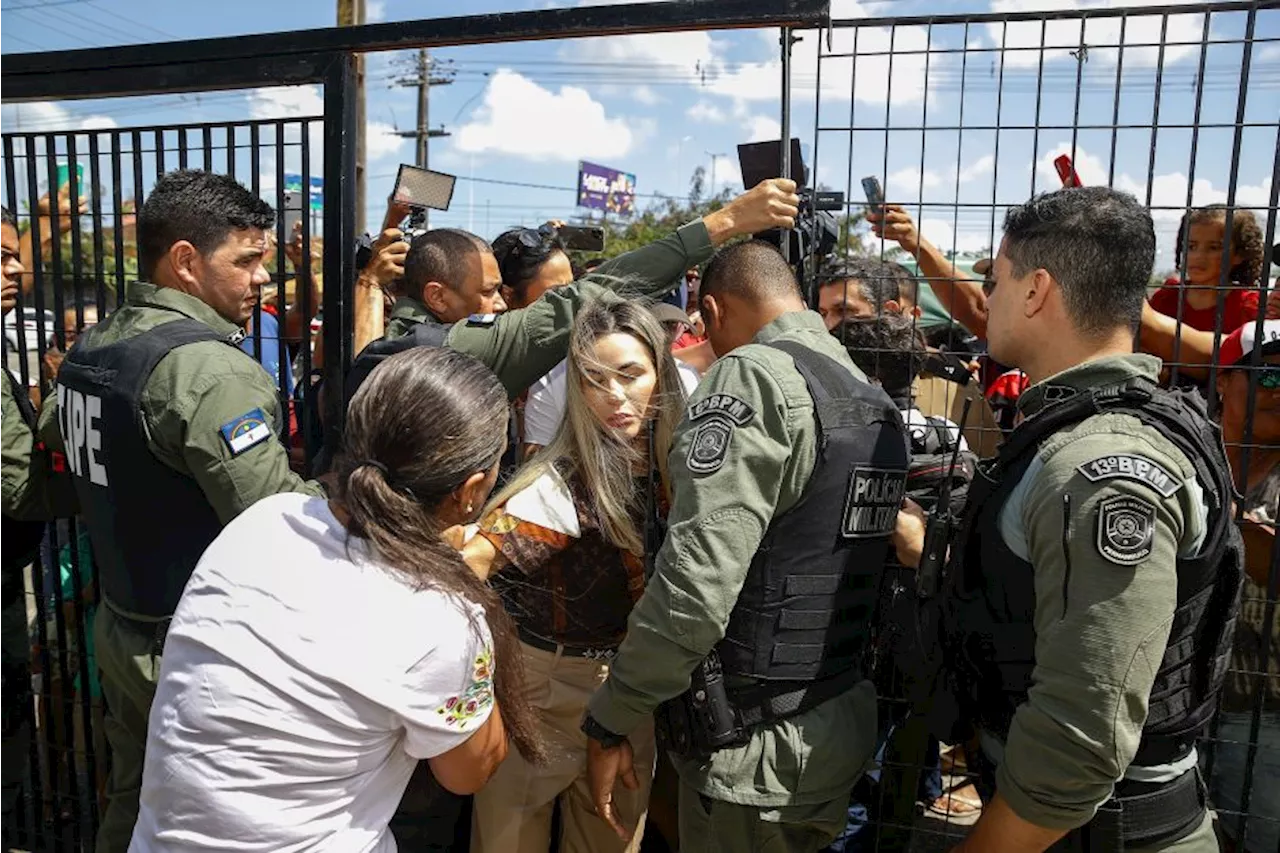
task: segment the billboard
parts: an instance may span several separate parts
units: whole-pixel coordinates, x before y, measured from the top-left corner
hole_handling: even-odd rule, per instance
[[[310,176],[309,198],[310,202],[309,206],[312,211],[319,212],[323,210],[323,177]],[[286,174],[284,189],[287,192],[302,193],[302,176],[295,174]]]
[[[634,212],[636,179],[634,175],[608,167],[580,161],[578,179],[577,206],[628,216]]]

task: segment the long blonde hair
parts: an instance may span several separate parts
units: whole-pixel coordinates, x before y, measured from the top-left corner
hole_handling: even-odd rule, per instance
[[[636,469],[648,464],[647,442],[638,447],[619,441],[592,417],[583,388],[592,381],[585,371],[597,363],[594,349],[597,341],[608,334],[625,333],[643,343],[655,366],[656,382],[647,415],[655,432],[653,446],[663,489],[667,483],[667,456],[684,407],[684,389],[664,329],[643,302],[604,298],[584,306],[577,314],[566,364],[566,405],[561,425],[551,443],[521,468],[490,504],[497,507],[544,475],[554,471],[567,481],[577,475],[593,503],[591,508],[607,542],[638,555],[644,552],[643,532],[639,524],[648,498],[643,489],[636,489]]]

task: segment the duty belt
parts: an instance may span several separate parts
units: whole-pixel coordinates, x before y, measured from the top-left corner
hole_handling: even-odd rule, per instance
[[[519,639],[525,644],[543,651],[603,662],[611,661],[617,652],[617,645],[610,645],[589,647],[568,645],[543,637],[520,626],[518,630]]]
[[[1100,806],[1094,818],[1079,831],[1085,850],[1091,853],[1115,853],[1119,851],[1163,846],[1184,838],[1197,829],[1204,820],[1207,804],[1205,787],[1198,768],[1193,768],[1174,780],[1161,783],[1138,783],[1123,780],[1117,784],[1114,796]]]

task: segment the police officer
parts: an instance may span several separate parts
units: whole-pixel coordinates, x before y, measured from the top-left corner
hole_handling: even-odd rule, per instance
[[[1132,197],[1104,188],[1074,188],[1046,194],[1009,211],[990,283],[988,333],[992,358],[1025,370],[1032,384],[1017,402],[1023,420],[973,485],[957,540],[951,544],[949,637],[955,686],[979,732],[988,803],[962,850],[1217,850],[1197,766],[1196,738],[1207,729],[1222,681],[1242,576],[1239,535],[1230,519],[1231,486],[1220,440],[1199,398],[1157,389],[1160,360],[1132,351],[1156,248],[1151,217]],[[900,518],[894,543],[904,564],[916,565],[924,530],[919,509],[910,505]]]
[[[168,622],[196,561],[223,526],[260,498],[285,491],[322,492],[290,471],[285,449],[277,439],[281,418],[277,387],[260,365],[238,347],[262,285],[270,279],[263,266],[264,232],[276,222],[272,208],[229,177],[185,169],[161,176],[139,213],[137,226],[141,280],[130,286],[125,305],[81,336],[60,367],[56,396],[40,415],[45,441],[64,450],[93,546],[104,606],[95,621],[95,640],[107,709],[107,734],[113,757],[108,788],[109,801],[96,839],[98,851],[125,851],[136,819],[149,711]]]
[[[36,556],[45,527],[44,520],[75,512],[74,496],[64,478],[54,473],[51,459],[35,439],[36,413],[27,392],[6,366],[0,388],[3,397],[2,436],[3,536],[0,563],[2,587],[0,619],[3,678],[2,806],[0,813],[6,850],[11,840],[13,812],[27,766],[31,705],[29,660],[30,652],[23,572]],[[24,268],[20,258],[19,237],[15,220],[9,210],[0,207],[0,273],[3,289],[3,315],[8,315],[16,306]]]
[[[868,383],[814,311],[806,310],[792,271],[772,245],[750,241],[725,249],[707,266],[701,288],[702,314],[718,360],[702,380],[676,433],[669,464],[672,501],[669,531],[607,679],[590,703],[582,729],[588,736],[592,790],[598,813],[618,827],[610,802],[615,781],[634,785],[628,733],[657,709],[658,727],[680,775],[679,818],[682,848],[695,851],[817,850],[843,829],[849,792],[875,747],[876,691],[860,668],[879,578],[906,478],[907,444],[901,416],[885,393]]]
[[[513,399],[565,358],[575,309],[611,288],[645,296],[660,296],[688,267],[704,262],[719,245],[740,236],[794,224],[799,200],[791,180],[775,179],[760,183],[722,208],[684,226],[666,238],[603,263],[586,279],[550,290],[527,308],[508,312],[501,296],[502,276],[489,244],[475,235],[455,229],[436,229],[415,237],[405,263],[405,274],[383,338],[373,343],[355,360],[345,390],[348,398],[371,369],[387,355],[409,344],[396,342],[413,334],[418,344],[445,345],[474,356],[494,370]]]

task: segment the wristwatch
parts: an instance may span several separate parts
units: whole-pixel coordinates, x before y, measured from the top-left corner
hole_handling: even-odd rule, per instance
[[[617,747],[626,740],[626,736],[612,732],[599,723],[588,713],[583,719],[580,729],[587,737],[600,743],[603,748],[610,749]]]

